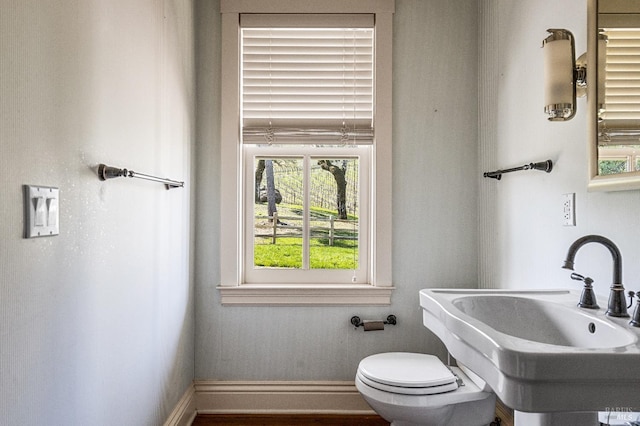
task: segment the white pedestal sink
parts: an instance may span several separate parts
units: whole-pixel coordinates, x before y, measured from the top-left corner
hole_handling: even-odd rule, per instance
[[[531,425],[571,425],[573,417],[577,426],[598,425],[596,414],[584,414],[618,409],[640,411],[640,328],[628,326],[628,319],[606,317],[603,310],[590,310],[577,308],[580,292],[567,290],[533,291],[441,289],[425,289],[419,292],[424,325],[440,338],[455,358],[482,378],[505,404],[519,412],[520,424]]]

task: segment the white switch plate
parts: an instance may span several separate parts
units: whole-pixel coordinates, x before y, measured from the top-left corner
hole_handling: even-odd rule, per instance
[[[52,187],[23,185],[24,203],[24,234],[25,238],[31,238],[56,235],[59,235],[59,188]]]
[[[576,226],[575,203],[575,193],[567,193],[563,195],[563,226]]]

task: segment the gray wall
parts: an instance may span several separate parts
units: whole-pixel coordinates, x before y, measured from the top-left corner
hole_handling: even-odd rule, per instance
[[[436,0],[397,0],[394,22],[394,112],[393,183],[394,283],[396,287],[390,307],[232,307],[220,305],[217,287],[219,283],[219,251],[225,244],[218,238],[221,221],[216,200],[219,193],[219,96],[220,38],[219,5],[218,1],[200,0],[196,2],[198,67],[198,119],[197,176],[198,192],[210,196],[198,199],[196,232],[196,378],[228,380],[352,380],[359,360],[372,353],[395,350],[407,350],[444,354],[441,344],[421,323],[418,290],[427,287],[476,286],[477,268],[477,202],[475,182],[477,177],[477,2],[473,0],[442,1]],[[365,318],[385,318],[390,312],[398,315],[399,325],[380,332],[355,331],[348,319],[356,313]]]
[[[586,1],[582,0],[481,0],[397,0],[394,27],[394,283],[396,287],[390,307],[249,308],[220,306],[218,293],[220,240],[219,189],[220,30],[218,0],[183,1],[160,0],[59,2],[0,0],[0,258],[0,424],[161,424],[193,378],[235,380],[351,380],[360,359],[371,353],[392,350],[411,350],[444,354],[441,344],[421,324],[417,290],[427,287],[567,288],[575,285],[559,267],[571,241],[588,233],[601,233],[618,243],[625,259],[623,274],[628,288],[640,289],[634,277],[640,275],[640,229],[635,225],[640,207],[640,192],[590,193],[586,191],[586,124],[582,99],[575,119],[567,123],[549,123],[542,113],[542,53],[540,47],[546,28],[565,27],[575,32],[578,53],[585,50]],[[22,240],[22,183],[61,187],[61,234],[56,237]],[[101,162],[186,180],[188,189],[166,191],[158,184],[129,179],[99,182],[93,168]],[[578,254],[577,269],[595,278],[598,293],[607,294],[612,264],[605,249],[587,246]],[[521,172],[505,176],[500,182],[480,178],[482,172],[548,158],[556,162],[553,173]],[[347,321],[355,313],[368,318],[385,317],[389,312],[398,315],[399,325],[380,332],[354,331]],[[578,226],[562,227],[562,193],[576,192]]]
[[[619,247],[623,256],[623,281],[628,289],[639,290],[640,262],[636,261],[640,256],[640,191],[587,193],[586,99],[579,99],[577,116],[571,121],[563,123],[547,121],[543,113],[542,42],[548,28],[567,28],[575,34],[577,55],[586,50],[586,0],[555,1],[551,0],[523,1],[491,0],[483,2],[483,25],[494,43],[485,46],[486,57],[495,57],[494,65],[484,63],[482,67],[494,70],[486,75],[480,86],[496,88],[484,92],[480,99],[496,107],[495,139],[482,141],[483,168],[507,167],[550,158],[555,162],[554,171],[548,175],[540,172],[521,172],[506,176],[499,182],[485,180],[479,184],[480,194],[493,211],[481,210],[484,226],[480,231],[483,248],[492,247],[493,261],[481,264],[486,273],[481,277],[483,286],[513,288],[579,288],[579,283],[569,279],[569,271],[560,269],[568,248],[576,238],[593,233],[609,236]],[[600,297],[600,305],[605,307],[612,276],[612,263],[610,253],[601,246],[590,244],[581,249],[576,258],[576,271],[594,278],[594,288]],[[562,227],[562,193],[576,193],[577,227]]]
[[[192,155],[195,131],[194,94],[193,14],[191,1],[135,0],[36,1],[0,0],[0,215],[0,425],[155,425],[163,422],[194,377],[194,315],[191,271]],[[23,239],[22,184],[60,187],[60,236],[35,239]],[[188,189],[165,190],[162,185],[130,178],[100,182],[94,170],[99,162],[185,180]]]

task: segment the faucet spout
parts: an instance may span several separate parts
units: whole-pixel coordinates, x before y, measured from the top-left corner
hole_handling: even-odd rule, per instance
[[[606,311],[606,315],[616,317],[629,317],[627,310],[623,284],[622,283],[622,257],[618,248],[612,241],[605,237],[597,235],[588,235],[578,239],[570,246],[562,268],[572,270],[574,269],[574,263],[576,254],[581,247],[588,243],[598,243],[606,247],[612,255],[613,261],[613,271],[612,282],[608,306],[608,310]]]
[[[605,237],[597,235],[587,235],[576,240],[569,248],[563,267],[565,269],[573,270],[575,257],[579,249],[587,243],[595,242],[604,245],[610,252],[612,256],[614,264],[613,265],[613,272],[612,283],[613,285],[618,284],[622,285],[622,256],[617,246],[612,241]]]

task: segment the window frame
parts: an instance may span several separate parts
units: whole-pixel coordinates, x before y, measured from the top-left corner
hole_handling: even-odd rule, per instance
[[[368,284],[370,280],[371,270],[370,266],[371,256],[369,252],[370,246],[369,242],[371,231],[369,223],[371,202],[369,202],[371,153],[370,146],[326,147],[296,147],[280,146],[274,147],[249,145],[243,149],[244,160],[245,187],[244,212],[245,218],[243,275],[241,281],[247,284],[298,284],[302,281],[326,284],[343,284],[349,282]],[[254,173],[254,159],[259,157],[270,158],[300,158],[309,168],[312,158],[332,159],[349,157],[358,159],[359,176],[358,203],[360,210],[358,228],[358,245],[359,257],[357,269],[341,269],[337,270],[325,269],[302,269],[288,270],[261,268],[248,270],[253,265],[254,247],[254,235],[252,231],[254,224],[254,194],[255,183],[253,179]],[[305,179],[308,186],[310,173]],[[311,188],[305,188],[305,193]]]
[[[221,193],[220,258],[220,300],[224,305],[389,305],[392,291],[392,250],[391,225],[392,205],[391,156],[392,92],[392,19],[395,5],[393,0],[298,0],[294,3],[284,0],[271,0],[267,2],[260,0],[221,0],[222,43],[221,90]],[[243,151],[239,142],[240,132],[240,18],[240,13],[375,13],[375,73],[374,94],[375,139],[371,149],[371,166],[370,223],[369,282],[364,284],[307,284],[303,283],[283,284],[246,284],[243,275],[244,209],[243,190],[246,186],[246,178],[242,174]]]

